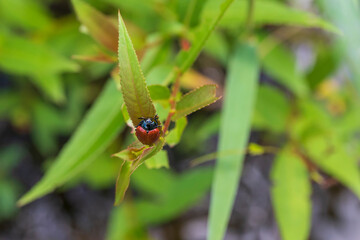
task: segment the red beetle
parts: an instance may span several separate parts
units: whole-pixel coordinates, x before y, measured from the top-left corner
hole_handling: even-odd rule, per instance
[[[146,145],[151,145],[159,139],[161,131],[160,132],[161,126],[157,116],[156,114],[154,118],[147,117],[149,118],[145,118],[143,117],[138,119],[142,119],[142,121],[136,126],[135,133],[137,137],[140,142]]]

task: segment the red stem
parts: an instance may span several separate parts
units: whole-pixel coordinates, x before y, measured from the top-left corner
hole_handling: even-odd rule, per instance
[[[171,120],[172,116],[175,114],[176,108],[176,97],[180,87],[180,73],[178,73],[178,75],[174,84],[173,87],[169,102],[170,102],[170,111],[165,122],[163,130],[163,134],[165,135],[169,127]]]

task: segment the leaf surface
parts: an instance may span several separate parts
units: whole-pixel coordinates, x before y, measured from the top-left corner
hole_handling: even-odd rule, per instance
[[[210,16],[205,15],[201,17],[201,22],[199,27],[197,28],[193,38],[195,40],[189,50],[187,51],[182,50],[178,55],[176,61],[176,65],[173,69],[168,75],[165,81],[165,84],[172,83],[178,77],[179,73],[183,73],[187,71],[191,66],[194,62],[200,53],[211,34],[215,29],[218,23],[234,0],[225,0],[223,1],[216,1],[213,14]]]
[[[220,136],[218,152],[223,152],[236,151],[240,152],[245,151],[251,127],[251,119],[256,97],[258,81],[259,65],[257,55],[255,50],[252,46],[244,44],[238,44],[229,62],[228,73],[226,80],[226,86],[224,104],[222,112],[220,130]],[[208,226],[208,240],[220,240],[224,237],[237,190],[239,180],[241,173],[244,154],[233,154],[235,155],[222,156],[217,159],[214,177],[212,187],[210,211],[210,216]]]
[[[311,185],[308,174],[308,171],[301,158],[296,156],[289,148],[284,150],[277,156],[272,169],[271,175],[273,183],[273,186],[271,190],[275,213],[282,237],[285,240],[304,240],[308,239],[310,229],[311,211],[311,203],[310,199],[311,189]]]
[[[254,6],[253,21],[255,25],[260,26],[268,24],[288,25],[292,25],[306,27],[317,27],[332,32],[339,33],[338,29],[330,23],[313,14],[290,7],[280,2],[268,0],[256,0]],[[248,5],[248,1],[235,1],[233,5],[225,15],[219,25],[228,28],[237,28],[246,22]],[[207,17],[214,16],[216,11],[216,0],[209,0],[204,9],[202,15]]]
[[[125,125],[121,112],[121,108],[123,101],[121,94],[117,91],[113,80],[109,80],[102,93],[95,104],[88,113],[70,140],[65,146],[53,164],[42,179],[28,192],[19,200],[18,204],[22,206],[50,192],[70,179],[75,176],[96,159],[97,156],[102,153],[111,141],[115,138],[117,134]]]
[[[145,117],[154,117],[156,113],[154,105],[152,103],[149,92],[146,85],[145,79],[141,70],[136,54],[122,18],[119,12],[119,42],[118,53],[120,73],[120,80],[121,88],[126,106],[134,126],[138,125],[141,120],[138,118]]]
[[[152,169],[158,169],[163,167],[165,168],[169,168],[169,162],[167,152],[166,150],[161,150],[154,156],[145,161],[145,164],[147,168]]]
[[[181,139],[183,133],[185,129],[187,124],[187,120],[186,117],[182,117],[184,118],[179,118],[179,119],[175,121],[175,127],[172,129],[171,129],[169,133],[166,137],[166,143],[171,147],[172,147],[179,143]]]
[[[79,20],[87,29],[89,33],[96,41],[110,50],[116,53],[118,49],[117,43],[118,37],[118,30],[115,21],[108,17],[103,14],[88,4],[81,0],[71,0],[74,7]]]
[[[0,68],[7,72],[18,75],[22,75],[29,76],[35,85],[41,89],[46,95],[56,102],[61,102],[65,100],[64,90],[60,74],[64,72],[72,72],[76,71],[80,68],[76,63],[53,51],[53,50],[42,44],[36,43],[28,39],[23,38],[2,30],[0,28]]]
[[[123,200],[130,183],[130,178],[133,172],[141,165],[147,160],[150,159],[160,152],[163,147],[165,142],[164,138],[160,137],[160,138],[153,146],[144,148],[143,145],[138,146],[134,147],[127,147],[129,148],[113,155],[114,156],[120,158],[124,161],[119,173],[116,184],[115,202],[114,203],[115,206],[119,205]],[[138,142],[135,142],[137,146]]]
[[[213,103],[219,99],[219,97],[216,97],[216,90],[217,86],[215,85],[204,85],[204,86],[197,88],[183,96],[176,104],[176,111],[172,119],[175,120],[186,116],[193,112],[194,112]]]

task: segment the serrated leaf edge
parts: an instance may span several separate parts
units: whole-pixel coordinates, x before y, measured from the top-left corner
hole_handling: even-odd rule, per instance
[[[135,54],[137,60],[136,63],[139,70],[142,81],[145,86],[146,97],[150,104],[149,106],[153,108],[154,115],[156,114],[156,110],[153,104],[153,102],[151,98],[150,93],[147,87],[146,81],[139,62],[138,57],[132,43],[131,39],[130,38],[130,43],[131,47]],[[127,108],[128,113],[130,118],[133,123],[134,126],[138,124],[141,121],[138,119],[132,119],[129,110],[130,109],[125,99],[126,93],[122,85],[123,80],[122,80],[120,76],[121,93],[122,92],[124,98],[124,102]],[[124,34],[126,34],[130,37],[126,28],[125,23],[121,15],[120,10],[118,10],[118,15],[119,27],[121,26],[124,30]],[[142,117],[155,117],[153,116],[139,116]],[[118,38],[118,47],[120,42],[120,38]],[[139,109],[143,109],[142,106],[139,106]],[[139,99],[137,95],[136,93],[136,98]],[[132,81],[133,86],[134,85],[134,81]],[[120,71],[121,71],[121,67],[119,66]],[[119,33],[120,35],[120,30]]]
[[[177,120],[182,117],[185,117],[190,114],[208,106],[214,103],[223,97],[221,96],[217,97],[215,96],[213,101],[211,101],[207,104],[199,107],[195,109],[194,110],[189,112],[184,115],[177,115],[176,111],[174,115],[171,120]],[[205,87],[210,86],[215,86],[217,90],[218,86],[217,84],[207,84],[202,86],[201,86],[194,89],[190,91],[184,95],[183,96],[179,101],[180,101],[189,95],[198,90]],[[215,93],[216,95],[216,91],[215,89]]]

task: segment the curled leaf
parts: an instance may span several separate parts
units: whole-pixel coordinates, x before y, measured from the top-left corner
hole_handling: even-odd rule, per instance
[[[138,141],[129,146],[127,149],[113,155],[114,156],[122,159],[123,163],[120,169],[116,184],[116,188],[115,199],[114,205],[119,205],[122,201],[129,186],[130,181],[130,177],[135,170],[146,160],[151,158],[157,154],[163,147],[165,142],[164,138],[160,138],[155,145],[150,147],[140,146],[140,143]]]

